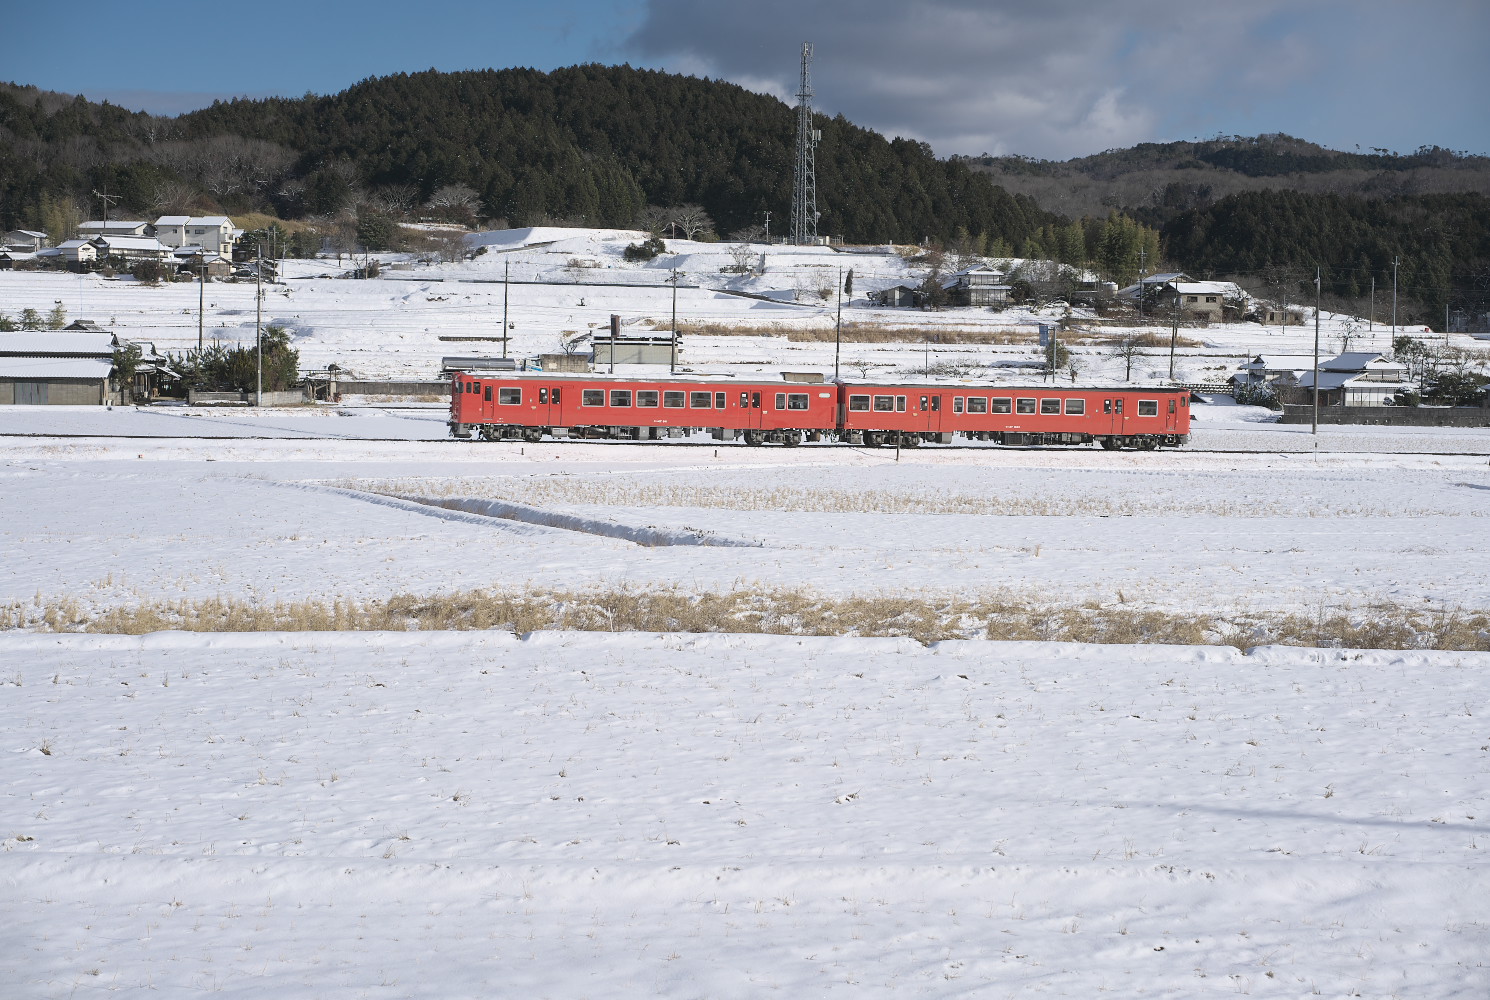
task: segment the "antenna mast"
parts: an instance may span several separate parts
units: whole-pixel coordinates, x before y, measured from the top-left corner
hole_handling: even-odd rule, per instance
[[[814,245],[818,243],[817,230],[818,213],[815,174],[815,148],[822,134],[814,128],[811,104],[810,65],[813,44],[805,41],[802,46],[801,71],[797,110],[798,119],[794,195],[791,214],[791,242],[796,245]]]

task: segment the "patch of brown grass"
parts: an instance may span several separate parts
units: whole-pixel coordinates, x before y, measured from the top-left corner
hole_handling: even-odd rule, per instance
[[[540,629],[607,632],[735,633],[828,636],[908,637],[924,643],[967,638],[1095,643],[1256,646],[1267,644],[1378,649],[1490,650],[1490,613],[1458,609],[1422,610],[1384,604],[1354,611],[1321,608],[1314,616],[1259,612],[1227,616],[1137,608],[1122,604],[1062,605],[1000,597],[867,596],[831,597],[800,588],[757,588],[698,593],[672,588],[621,587],[586,591],[551,590],[475,591],[429,595],[396,595],[385,600],[253,603],[235,597],[153,602],[88,613],[70,598],[0,606],[0,628],[135,635],[169,629],[202,632],[418,630],[502,630],[521,634]]]

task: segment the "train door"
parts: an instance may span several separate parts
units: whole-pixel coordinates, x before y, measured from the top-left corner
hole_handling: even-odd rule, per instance
[[[741,411],[740,419],[742,427],[746,429],[761,429],[763,421],[763,392],[757,389],[741,391],[738,395],[738,400]]]
[[[533,423],[544,427],[567,426],[562,410],[563,390],[561,386],[539,386],[536,392],[535,400],[531,407]]]
[[[940,433],[941,426],[943,398],[939,393],[923,393],[917,396],[918,409],[916,422],[922,431],[933,433]]]
[[[1103,402],[1103,419],[1107,424],[1109,434],[1120,435],[1127,433],[1127,421],[1128,417],[1125,413],[1124,398],[1119,397],[1104,397]]]

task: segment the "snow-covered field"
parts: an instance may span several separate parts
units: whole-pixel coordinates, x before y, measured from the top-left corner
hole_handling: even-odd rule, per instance
[[[0,632],[0,886],[0,996],[30,999],[108,994],[417,997],[1067,996],[1482,997],[1490,993],[1488,653],[1067,644],[713,635],[464,632],[76,635]],[[0,418],[0,609],[66,603],[83,619],[112,607],[185,599],[356,601],[474,589],[797,588],[829,595],[976,595],[1196,615],[1384,613],[1383,608],[1490,609],[1490,430],[1282,427],[1252,408],[1201,404],[1191,448],[1151,453],[954,446],[903,451],[679,442],[490,444],[449,440],[442,406],[346,403],[255,414],[247,409],[3,407]],[[475,353],[470,344],[434,340],[500,310],[500,286],[292,278],[280,318],[296,318],[307,367],[366,351],[366,374],[423,374],[440,353]],[[0,309],[44,308],[74,288],[123,334],[175,329],[195,343],[195,290],[0,272]],[[798,368],[823,345],[718,336],[688,348],[742,365],[742,344],[775,367]],[[807,307],[680,290],[680,302],[742,323]],[[586,314],[522,312],[516,350],[537,352]],[[1253,348],[1257,327],[1207,332],[1233,341],[1190,352],[1195,375]],[[670,288],[624,289],[595,310],[664,317]],[[252,329],[252,286],[212,285],[226,330]],[[887,368],[922,364],[919,344],[853,346]],[[447,276],[500,274],[501,243]],[[894,321],[946,322],[905,310]]]
[[[766,336],[688,335],[683,342],[685,364],[697,370],[833,369],[833,344],[787,340],[792,329],[832,330],[837,315],[832,290],[850,268],[855,271],[854,293],[844,305],[844,323],[906,327],[906,343],[845,343],[840,361],[849,374],[910,373],[935,364],[979,366],[995,360],[1030,359],[1034,341],[1014,346],[958,345],[932,342],[944,331],[1004,332],[1032,339],[1040,323],[1056,324],[1064,309],[951,309],[938,312],[870,307],[867,291],[920,280],[919,273],[888,248],[868,253],[782,246],[752,247],[752,264],[765,254],[765,270],[756,276],[720,272],[736,264],[730,245],[668,240],[670,252],[642,265],[625,262],[621,252],[642,234],[604,230],[523,229],[473,235],[491,251],[474,260],[385,271],[380,280],[343,279],[347,266],[324,260],[282,262],[281,281],[266,286],[263,321],[288,326],[305,371],[336,364],[362,378],[426,378],[438,376],[441,356],[498,355],[504,308],[511,328],[510,353],[520,357],[560,351],[562,342],[606,326],[614,313],[632,330],[670,329],[673,303],[670,275],[678,270],[677,313],[680,324],[718,324],[774,331]],[[199,290],[189,282],[147,288],[131,279],[30,272],[0,272],[0,309],[13,317],[28,306],[45,313],[60,301],[71,318],[89,318],[127,338],[150,341],[163,351],[184,351],[197,345]],[[1235,323],[1181,331],[1202,345],[1179,350],[1177,372],[1185,381],[1220,381],[1250,354],[1312,351],[1313,328]],[[209,283],[202,321],[206,340],[252,343],[255,326],[254,283]],[[1353,328],[1354,350],[1387,350],[1391,329],[1327,313],[1322,319],[1322,352],[1341,350],[1341,336]],[[1082,350],[1080,332],[1071,335],[1086,379],[1122,378],[1124,366],[1096,342]],[[1134,379],[1168,376],[1168,351],[1156,348],[1135,366]],[[1170,327],[1161,319],[1143,330],[1167,338]],[[1091,327],[1091,334],[1117,336],[1135,330]],[[1080,308],[1073,314],[1080,329],[1093,314]]]

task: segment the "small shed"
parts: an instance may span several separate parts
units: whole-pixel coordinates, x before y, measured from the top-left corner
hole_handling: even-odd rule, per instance
[[[105,405],[114,401],[111,379],[114,368],[111,360],[91,358],[0,357],[0,405]]]
[[[45,232],[17,229],[5,233],[2,240],[4,247],[14,250],[34,252],[43,249],[46,245],[48,237]]]

